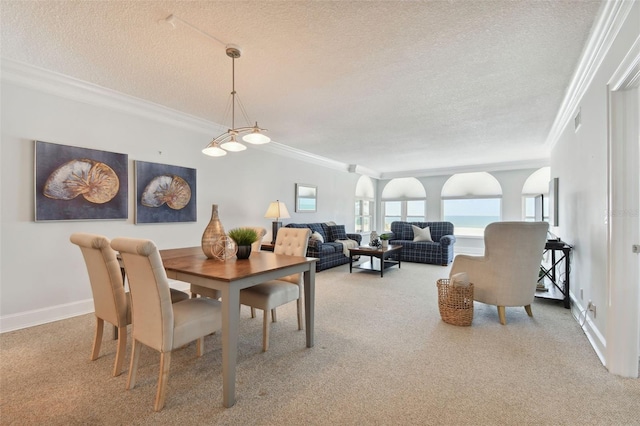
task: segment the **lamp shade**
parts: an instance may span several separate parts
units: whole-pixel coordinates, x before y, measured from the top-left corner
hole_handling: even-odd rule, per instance
[[[278,200],[275,202],[271,202],[266,212],[264,217],[267,218],[279,219],[280,218],[291,218],[285,204]]]
[[[271,140],[269,137],[260,132],[261,131],[257,128],[253,128],[255,129],[250,133],[244,136],[243,137],[242,139],[247,142],[253,144],[265,144],[270,142]]]
[[[210,145],[203,149],[202,152],[207,155],[215,157],[223,156],[227,154],[227,152],[216,145]]]
[[[248,149],[244,145],[236,141],[235,135],[232,135],[231,139],[228,141],[221,143],[220,147],[227,151],[236,152],[242,151]]]

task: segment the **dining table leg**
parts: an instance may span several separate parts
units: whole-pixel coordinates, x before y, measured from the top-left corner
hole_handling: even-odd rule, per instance
[[[314,346],[314,321],[315,309],[314,311],[315,303],[315,263],[311,263],[308,270],[304,272],[304,293],[305,315],[306,337],[306,347],[310,348]]]
[[[222,351],[223,393],[223,405],[227,408],[232,407],[236,402],[235,394],[237,354],[240,310],[239,309],[239,289],[229,285],[222,289]]]

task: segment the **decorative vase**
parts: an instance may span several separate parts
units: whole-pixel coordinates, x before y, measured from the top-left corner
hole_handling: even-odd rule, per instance
[[[237,246],[237,250],[236,257],[239,259],[248,259],[251,253],[251,245],[239,245]]]
[[[369,245],[372,247],[377,247],[379,243],[377,231],[371,231],[370,236],[370,240]]]
[[[384,249],[388,248],[388,240],[381,240],[382,244],[382,248]]]
[[[224,260],[226,257],[228,242],[222,223],[220,221],[218,214],[218,205],[214,204],[212,206],[212,213],[211,218],[202,236],[201,245],[203,251],[207,258],[214,259]]]

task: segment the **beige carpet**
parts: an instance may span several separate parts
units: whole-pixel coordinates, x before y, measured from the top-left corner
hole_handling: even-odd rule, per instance
[[[523,308],[507,308],[507,326],[499,325],[496,308],[477,303],[472,327],[457,327],[441,322],[437,305],[436,280],[449,274],[446,267],[406,263],[390,270],[384,276],[360,271],[349,275],[348,264],[317,274],[316,326],[315,347],[306,350],[304,332],[296,330],[295,303],[278,309],[278,323],[272,325],[270,351],[261,353],[261,319],[250,319],[248,307],[242,309],[237,376],[237,404],[228,410],[221,406],[221,358],[219,334],[207,338],[204,357],[195,358],[195,343],[173,353],[166,406],[161,413],[153,413],[160,355],[147,348],[141,354],[137,388],[125,391],[126,375],[111,377],[116,347],[108,327],[99,360],[89,361],[94,323],[92,314],[1,335],[1,387],[0,424],[5,425],[112,425],[205,424],[236,425],[363,425],[421,425],[430,424],[473,425],[522,424],[621,425],[640,424],[640,379],[622,379],[606,372],[570,312],[557,303],[537,299],[533,306],[534,318],[528,318]]]

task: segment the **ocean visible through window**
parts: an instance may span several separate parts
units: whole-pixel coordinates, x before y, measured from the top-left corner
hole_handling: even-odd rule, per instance
[[[500,221],[500,216],[472,216],[462,215],[460,216],[445,216],[444,220],[451,222],[456,226],[468,228],[482,228],[486,227],[490,223]]]
[[[474,199],[455,199],[443,200],[443,214],[444,220],[454,223],[454,233],[460,235],[483,235],[484,228],[490,223],[500,221],[501,202],[500,198],[478,198]]]

